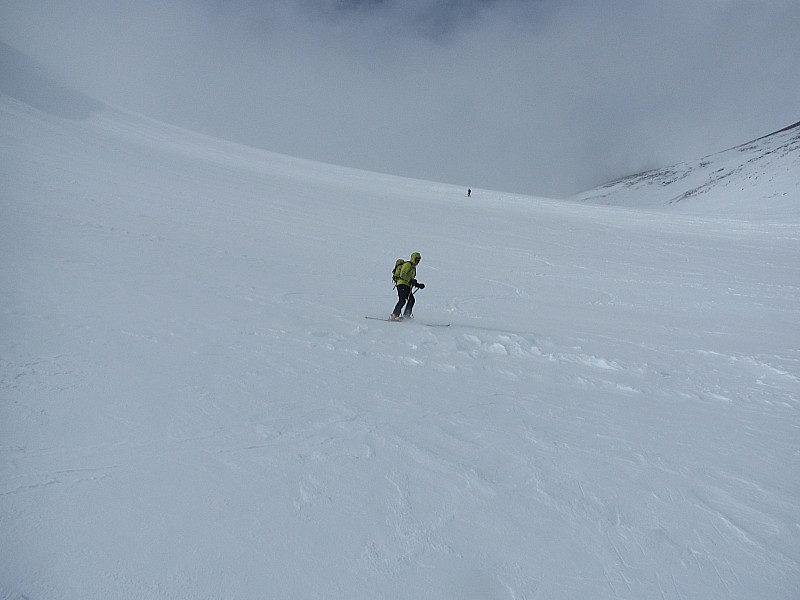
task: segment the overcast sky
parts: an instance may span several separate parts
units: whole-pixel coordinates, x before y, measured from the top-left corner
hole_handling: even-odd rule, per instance
[[[0,39],[59,72],[77,88],[101,100],[200,131],[287,154],[367,169],[481,188],[565,197],[619,176],[698,157],[745,142],[800,120],[800,0],[219,0],[0,0]]]

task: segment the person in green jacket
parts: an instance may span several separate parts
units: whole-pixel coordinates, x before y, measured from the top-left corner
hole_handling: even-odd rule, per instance
[[[411,318],[415,299],[412,291],[412,287],[424,289],[425,285],[416,281],[416,268],[422,258],[419,252],[415,252],[411,254],[410,260],[403,263],[395,268],[394,277],[398,294],[398,301],[390,317],[391,320],[400,320],[400,314],[404,307],[403,318]]]

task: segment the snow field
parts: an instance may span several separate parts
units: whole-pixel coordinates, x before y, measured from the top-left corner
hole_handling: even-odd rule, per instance
[[[794,599],[800,580],[798,409],[800,405],[800,225],[792,218],[747,221],[734,211],[716,216],[591,206],[477,190],[467,200],[461,187],[389,177],[290,159],[199,136],[109,109],[81,122],[55,118],[5,98],[0,102],[3,251],[0,434],[0,598],[398,598]],[[363,319],[387,316],[396,301],[389,276],[395,257],[421,251],[416,321],[397,324]]]

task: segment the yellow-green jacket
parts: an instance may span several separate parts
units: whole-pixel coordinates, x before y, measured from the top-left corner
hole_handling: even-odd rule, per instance
[[[411,262],[406,260],[400,268],[396,282],[398,286],[401,285],[411,286],[416,277],[416,266]]]
[[[417,252],[411,253],[411,260],[404,262],[396,273],[397,278],[395,283],[398,285],[405,285],[410,287],[415,282],[416,274],[416,266],[419,262],[422,256]]]

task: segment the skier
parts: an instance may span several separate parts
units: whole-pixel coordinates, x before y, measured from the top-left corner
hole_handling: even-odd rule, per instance
[[[405,304],[404,318],[413,318],[412,312],[415,300],[412,290],[412,286],[420,289],[424,289],[425,285],[416,281],[416,268],[421,259],[420,253],[415,252],[411,254],[410,261],[407,261],[396,267],[394,274],[396,279],[396,286],[398,294],[398,301],[390,317],[392,321],[400,320],[401,311]]]
[[[471,197],[471,189],[468,189],[467,193],[467,197]]]

